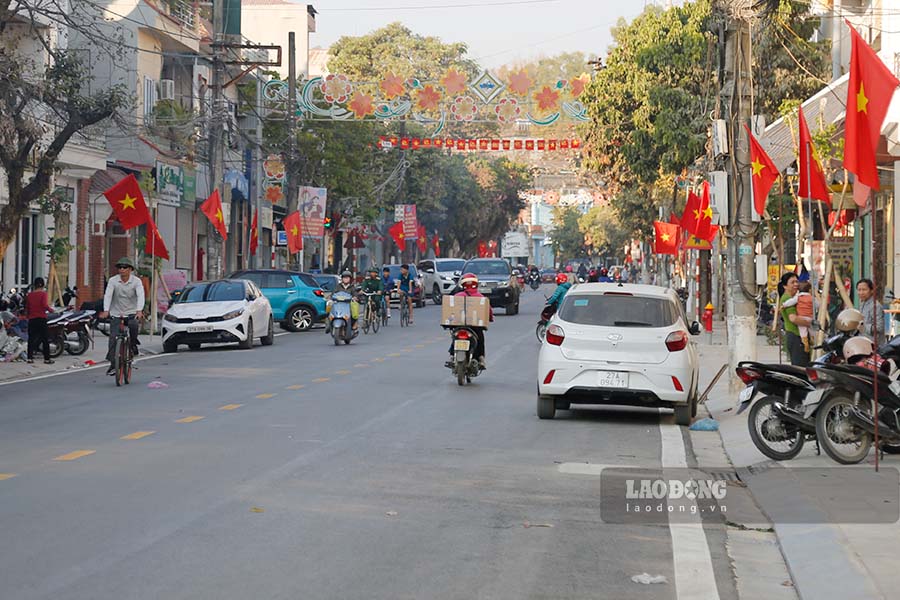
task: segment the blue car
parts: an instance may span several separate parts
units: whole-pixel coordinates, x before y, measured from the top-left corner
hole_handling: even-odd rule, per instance
[[[291,271],[272,269],[240,270],[230,275],[229,279],[247,279],[256,284],[270,302],[274,319],[280,322],[282,328],[295,332],[309,330],[315,323],[324,321],[326,314],[326,303],[325,294],[313,275]]]

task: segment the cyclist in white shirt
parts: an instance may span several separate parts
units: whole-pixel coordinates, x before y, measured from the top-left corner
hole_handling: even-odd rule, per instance
[[[108,282],[104,297],[103,308],[99,318],[111,317],[108,351],[106,358],[110,365],[107,371],[107,375],[115,375],[115,369],[113,362],[116,338],[121,323],[128,317],[137,317],[127,320],[132,346],[137,354],[136,348],[138,336],[138,319],[143,318],[143,310],[145,299],[143,284],[140,279],[133,275],[134,264],[130,258],[124,257],[115,263],[119,274],[114,276]]]

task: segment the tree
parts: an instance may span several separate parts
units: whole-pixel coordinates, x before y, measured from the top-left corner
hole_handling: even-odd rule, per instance
[[[48,193],[57,161],[66,144],[79,132],[114,115],[129,103],[129,96],[123,86],[115,86],[90,94],[85,83],[89,76],[88,66],[80,59],[77,52],[58,47],[49,41],[52,36],[47,35],[48,22],[62,28],[78,26],[88,28],[69,19],[67,11],[53,2],[38,4],[0,0],[0,38],[7,42],[0,46],[0,165],[6,175],[8,202],[0,211],[0,260],[17,233],[20,221],[32,204]],[[25,56],[19,47],[33,48],[36,43],[42,51],[35,56]],[[87,19],[88,12],[83,12],[78,18]]]
[[[564,260],[586,256],[585,247],[585,237],[581,230],[579,222],[582,214],[578,209],[572,206],[557,206],[553,210],[551,241],[554,252],[558,259]]]
[[[629,230],[622,226],[620,219],[616,211],[612,206],[605,205],[594,207],[578,219],[579,229],[583,234],[587,245],[593,249],[593,253],[602,257],[614,257],[620,252],[626,243],[630,242]]]

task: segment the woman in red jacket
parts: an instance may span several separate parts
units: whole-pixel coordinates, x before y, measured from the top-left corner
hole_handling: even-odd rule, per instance
[[[37,277],[34,282],[33,289],[27,296],[25,303],[28,322],[28,338],[27,363],[33,363],[34,350],[41,344],[45,364],[53,364],[54,361],[50,358],[49,338],[47,326],[47,314],[52,311],[48,303],[48,296],[44,287],[45,283],[43,278]]]

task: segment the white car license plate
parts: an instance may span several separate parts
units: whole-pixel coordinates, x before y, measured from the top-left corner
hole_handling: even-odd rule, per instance
[[[609,371],[597,371],[597,381],[599,387],[612,388],[628,388],[628,373]]]
[[[190,326],[186,329],[188,333],[196,333],[209,332],[213,331],[213,326],[209,325],[203,325],[201,326]]]
[[[468,351],[470,346],[470,340],[455,340],[454,345],[454,349],[460,351]]]

